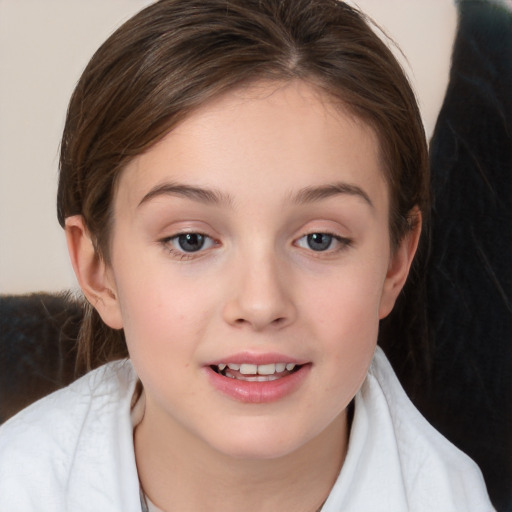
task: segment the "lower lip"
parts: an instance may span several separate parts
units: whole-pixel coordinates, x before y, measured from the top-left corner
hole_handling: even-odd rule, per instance
[[[237,401],[245,403],[269,403],[277,401],[295,392],[308,375],[311,366],[307,364],[301,366],[298,370],[284,377],[272,381],[258,382],[244,381],[222,376],[209,367],[205,367],[210,381],[214,388],[229,397]]]

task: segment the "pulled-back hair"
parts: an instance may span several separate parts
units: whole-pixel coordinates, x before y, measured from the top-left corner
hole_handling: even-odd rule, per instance
[[[187,116],[210,100],[237,87],[259,81],[305,80],[339,101],[347,109],[374,129],[379,141],[384,173],[390,192],[390,243],[394,248],[412,226],[411,210],[417,205],[426,220],[429,205],[427,149],[422,124],[414,95],[399,65],[388,48],[371,29],[361,13],[338,0],[162,0],[143,10],[118,29],[97,51],[86,68],[71,98],[61,145],[60,176],[57,203],[59,223],[63,226],[67,217],[81,214],[99,254],[108,264],[110,258],[109,245],[112,226],[112,206],[116,182],[128,162],[151,147]],[[96,311],[87,304],[80,342],[81,361],[88,368],[128,355],[123,333],[104,325]]]

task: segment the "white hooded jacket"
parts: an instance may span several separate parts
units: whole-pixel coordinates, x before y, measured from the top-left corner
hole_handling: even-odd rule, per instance
[[[141,512],[139,485],[133,446],[133,429],[130,406],[137,376],[130,362],[126,360],[110,363],[89,373],[69,386],[46,397],[27,408],[0,427],[0,512]],[[326,512],[486,512],[493,511],[480,470],[472,461],[430,426],[407,398],[382,350],[378,347],[366,378],[355,398],[355,409],[346,459],[339,476],[321,511]]]

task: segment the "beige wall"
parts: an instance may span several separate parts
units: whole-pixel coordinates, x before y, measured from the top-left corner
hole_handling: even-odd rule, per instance
[[[59,142],[68,100],[81,71],[96,48],[120,23],[149,2],[141,0],[0,0],[0,293],[16,293],[40,290],[55,291],[75,286],[73,274],[69,264],[62,230],[56,221],[55,204]]]
[[[58,147],[68,99],[81,71],[96,48],[120,23],[151,0],[0,0],[0,293],[21,293],[33,291],[57,291],[76,286],[66,251],[63,233],[56,220],[55,203],[57,176]],[[410,63],[405,63],[421,102],[427,132],[431,131],[445,89],[449,65],[449,55],[456,24],[455,8],[451,0],[360,0],[355,2],[368,12],[401,46]]]

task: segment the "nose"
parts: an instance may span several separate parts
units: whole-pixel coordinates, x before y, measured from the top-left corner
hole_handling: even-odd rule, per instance
[[[268,255],[253,256],[246,258],[240,258],[241,262],[230,275],[228,298],[223,309],[224,320],[234,326],[251,328],[255,331],[262,331],[269,328],[282,328],[292,323],[296,317],[296,312],[290,280],[283,265],[279,265],[274,255]]]

